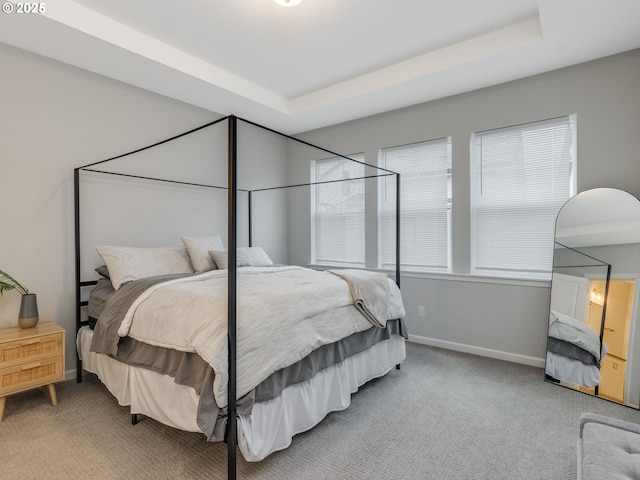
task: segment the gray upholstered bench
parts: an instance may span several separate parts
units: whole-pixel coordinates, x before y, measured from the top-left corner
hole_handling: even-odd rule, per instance
[[[640,479],[640,425],[633,423],[590,413],[583,413],[580,418],[580,434],[577,447],[577,471],[579,480],[595,480]]]

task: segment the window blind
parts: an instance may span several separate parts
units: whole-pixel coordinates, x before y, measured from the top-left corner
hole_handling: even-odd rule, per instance
[[[315,262],[322,264],[365,266],[365,206],[364,165],[344,158],[332,158],[315,161],[315,182],[333,182],[315,185]],[[364,154],[349,157],[364,162]]]
[[[449,271],[451,263],[450,258],[451,152],[451,143],[449,138],[384,149],[380,151],[381,167],[401,174],[400,214],[401,218],[401,264],[403,268],[416,271]],[[382,267],[387,268],[395,267],[395,256],[396,180],[395,176],[387,176],[382,179],[382,192],[380,229]]]
[[[472,136],[472,252],[473,270],[475,274],[501,275],[530,278],[551,278],[555,223],[558,211],[573,193],[575,186],[575,116],[567,117],[477,133]]]

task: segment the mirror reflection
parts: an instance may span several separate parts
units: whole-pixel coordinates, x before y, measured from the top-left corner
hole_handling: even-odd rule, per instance
[[[640,405],[640,200],[628,193],[617,189],[599,188],[583,192],[570,199],[557,216],[545,375],[546,380],[573,389],[636,408]]]

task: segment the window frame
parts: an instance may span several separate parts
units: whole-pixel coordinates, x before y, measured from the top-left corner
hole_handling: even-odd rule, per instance
[[[555,233],[555,219],[559,210],[565,202],[575,194],[577,181],[577,114],[571,114],[563,116],[523,123],[516,125],[475,132],[470,135],[470,248],[470,274],[479,277],[497,277],[521,280],[546,281],[551,280],[551,273],[553,257],[553,238],[548,239],[548,252],[547,257],[539,256],[540,261],[548,259],[548,268],[535,270],[500,268],[489,268],[478,266],[478,255],[477,248],[478,238],[477,211],[478,207],[476,202],[477,188],[476,182],[477,178],[478,143],[477,136],[515,132],[531,132],[541,128],[566,125],[568,133],[571,137],[569,142],[565,142],[568,146],[568,181],[566,198],[552,203],[556,203],[552,207],[555,211],[549,221],[547,228]],[[529,207],[538,207],[537,211],[541,210],[540,204],[528,203]],[[520,208],[513,208],[509,211],[516,212],[527,206],[523,203]]]
[[[401,268],[403,272],[435,274],[452,272],[452,137],[448,136],[378,149],[378,167],[397,172],[401,175],[401,199],[400,203],[401,225],[400,233],[401,239]],[[415,150],[422,148],[446,148],[446,232],[444,242],[446,246],[446,256],[445,265],[431,265],[426,262],[422,264],[407,261],[407,234],[402,232],[416,224],[407,220],[407,214],[403,215],[403,210],[407,203],[407,179],[412,177],[402,172],[402,168],[388,165],[386,154],[389,153]],[[385,207],[388,193],[387,182],[392,181],[385,177],[380,177],[377,190],[378,196],[377,214],[378,222],[378,251],[377,255],[378,267],[384,270],[389,270],[393,265],[384,258],[390,256],[389,252],[384,253],[385,245],[383,238],[387,229],[384,224],[389,223],[385,217],[390,214],[395,217],[396,213],[395,198],[393,200],[393,207],[389,209]],[[424,215],[436,211],[427,204],[424,208]],[[395,186],[391,195],[395,196]],[[428,171],[423,173],[428,176]],[[418,206],[418,211],[422,210]]]
[[[319,159],[311,160],[310,165],[310,173],[311,183],[310,188],[311,224],[311,264],[322,266],[330,266],[353,267],[364,268],[366,263],[366,198],[365,185],[366,165],[364,152],[344,156],[338,155]],[[362,183],[362,211],[358,214],[362,214],[362,261],[352,262],[354,261],[323,258],[318,259],[319,244],[318,233],[318,213],[320,190],[323,184],[336,183],[343,183],[343,190],[345,185],[349,185],[349,180],[343,179],[339,179],[324,181],[319,179],[318,163],[337,161],[341,161],[345,164],[358,164],[362,171],[359,177],[355,177],[351,180],[356,180],[361,179]]]

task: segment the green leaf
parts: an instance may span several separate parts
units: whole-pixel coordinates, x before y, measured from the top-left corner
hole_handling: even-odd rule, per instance
[[[29,290],[10,275],[4,271],[0,270],[0,298],[2,298],[3,294],[7,291],[15,289],[16,290],[23,295],[29,294]]]

